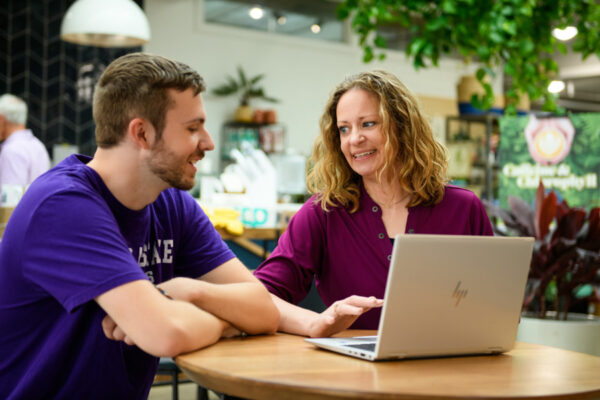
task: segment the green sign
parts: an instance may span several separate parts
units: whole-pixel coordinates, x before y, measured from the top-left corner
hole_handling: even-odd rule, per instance
[[[587,113],[583,114],[573,114],[567,117],[538,118],[534,116],[504,117],[500,118],[500,140],[497,153],[499,166],[498,196],[501,207],[508,208],[508,196],[517,196],[532,204],[540,180],[542,180],[546,189],[554,190],[559,197],[565,199],[571,206],[588,208],[600,206],[600,190],[599,186],[600,164],[600,113]]]

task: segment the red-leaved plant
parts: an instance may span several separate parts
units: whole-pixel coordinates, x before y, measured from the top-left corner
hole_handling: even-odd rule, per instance
[[[535,236],[535,241],[529,274],[529,279],[523,305],[523,310],[533,312],[542,318],[546,317],[548,311],[555,311],[555,319],[567,319],[568,310],[576,303],[582,301],[600,302],[599,282],[600,256],[600,208],[596,207],[588,211],[581,208],[571,208],[564,199],[560,203],[554,191],[546,192],[541,181],[536,194],[534,210],[519,197],[509,196],[510,212],[484,201],[489,217],[499,217],[504,223],[506,230],[494,228],[497,235]],[[589,285],[587,294],[581,295],[581,290],[585,285]]]

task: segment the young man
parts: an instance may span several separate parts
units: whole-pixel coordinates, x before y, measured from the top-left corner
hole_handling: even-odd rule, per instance
[[[266,290],[226,246],[196,202],[184,191],[194,186],[194,163],[215,146],[204,125],[206,117],[200,92],[205,89],[202,78],[188,66],[157,56],[135,53],[114,60],[101,77],[94,96],[94,115],[98,148],[93,159],[79,155],[70,156],[31,185],[11,217],[0,247],[0,398],[17,399],[71,398],[76,399],[146,399],[156,370],[157,357],[174,355],[212,344],[221,337],[243,332],[251,334],[270,333],[277,329],[279,315]]]
[[[26,129],[27,110],[27,104],[19,98],[10,94],[3,94],[0,98],[0,185],[5,184],[29,185],[40,175],[50,169],[50,160],[47,150],[40,140],[34,136],[30,129]]]

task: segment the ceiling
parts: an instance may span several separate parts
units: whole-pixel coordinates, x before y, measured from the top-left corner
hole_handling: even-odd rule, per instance
[[[336,18],[336,11],[337,3],[333,1],[313,0],[204,0],[204,14],[207,22],[213,22],[247,28],[315,39],[342,42],[344,38],[343,24]],[[249,10],[258,5],[265,11],[264,17],[257,19],[249,18]],[[315,33],[311,30],[311,26],[316,23],[320,25],[321,30]],[[282,16],[285,20],[279,20]]]
[[[600,111],[600,71],[598,71],[598,75],[571,79],[565,79],[567,87],[559,96],[558,104],[572,111],[586,112],[595,111]]]
[[[315,39],[344,42],[344,29],[342,23],[336,19],[336,10],[339,0],[204,0],[205,8],[205,15],[208,21],[285,34]],[[581,112],[600,111],[600,60],[593,55],[584,63],[578,55],[574,55],[570,52],[565,55],[559,54],[556,58],[562,77],[566,84],[566,89],[559,94],[558,104],[570,111]],[[388,32],[384,32],[388,37],[388,46],[394,48],[403,48],[410,40],[406,33],[401,32],[394,37]],[[260,4],[266,11],[265,18],[254,20],[248,17],[249,8]],[[316,21],[321,25],[321,31],[317,34],[311,32],[310,28]],[[277,17],[282,15],[286,17],[285,25],[277,23]]]

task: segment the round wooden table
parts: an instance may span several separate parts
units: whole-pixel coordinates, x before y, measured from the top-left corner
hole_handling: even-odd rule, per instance
[[[370,362],[321,350],[304,341],[303,337],[277,333],[269,336],[254,336],[224,339],[212,346],[176,357],[176,363],[189,377],[202,386],[223,393],[250,399],[453,399],[461,398],[478,399],[568,399],[600,398],[600,357],[540,345],[517,343],[514,350],[504,354],[489,356],[473,356],[377,362]],[[347,331],[338,336],[375,335],[375,331]]]

